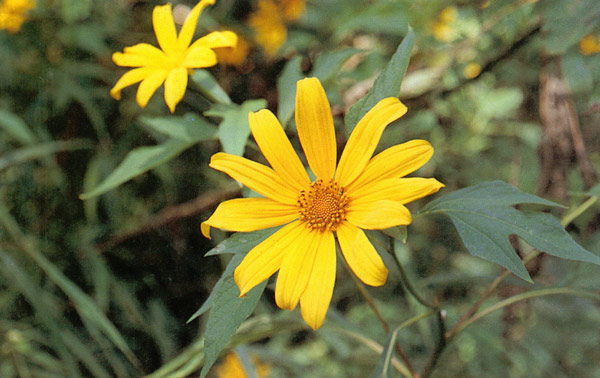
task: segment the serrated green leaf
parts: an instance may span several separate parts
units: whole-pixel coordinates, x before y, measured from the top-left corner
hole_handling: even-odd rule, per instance
[[[432,201],[420,213],[425,214],[441,213],[447,215],[453,222],[466,247],[471,254],[499,264],[526,281],[532,282],[524,265],[510,244],[507,236],[514,234],[520,237],[533,247],[548,254],[562,258],[600,264],[600,258],[578,245],[564,229],[559,220],[547,213],[526,213],[511,207],[516,204],[525,203],[552,206],[561,206],[555,203],[536,196],[525,193],[504,182],[495,181],[480,184],[460,190]]]
[[[280,76],[277,81],[278,98],[279,98],[277,117],[284,128],[286,127],[294,112],[295,105],[296,85],[298,81],[305,77],[301,71],[300,64],[302,60],[302,56],[294,56],[285,66]]]
[[[213,290],[215,294],[212,303],[211,310],[207,324],[204,347],[204,351],[205,361],[200,376],[201,378],[205,377],[216,360],[219,354],[243,321],[252,313],[266,286],[267,280],[253,288],[243,299],[239,297],[239,290],[233,278],[233,272],[243,259],[243,255],[234,255],[234,256],[223,275],[223,279],[220,285]]]
[[[170,133],[173,135],[177,135],[183,138],[173,137],[163,143],[156,146],[146,146],[137,148],[129,152],[125,158],[113,172],[100,183],[97,187],[90,191],[80,195],[80,199],[85,200],[105,193],[115,188],[125,182],[172,159],[186,149],[200,141],[213,139],[215,134],[215,127],[200,117],[194,120],[188,119],[177,123],[177,130]],[[151,124],[153,128],[166,132],[166,128],[170,123],[163,119],[158,119],[154,122],[145,119],[146,124]]]
[[[0,112],[0,128],[4,129],[9,135],[21,143],[25,145],[29,145],[35,143],[37,138],[26,123],[17,115],[13,113],[3,109]]]
[[[266,101],[262,99],[250,100],[246,101],[241,105],[230,104],[226,105],[220,104],[215,105],[210,109],[203,113],[207,116],[223,118],[218,129],[217,135],[221,142],[224,151],[231,154],[242,156],[250,133],[250,129],[248,121],[248,116],[249,112],[254,112],[266,107]]]
[[[194,73],[190,78],[193,85],[203,94],[212,101],[216,103],[223,104],[230,104],[231,100],[227,94],[220,86],[213,76],[211,75],[209,71],[202,69],[197,69]]]
[[[251,249],[270,236],[281,227],[273,227],[275,228],[270,228],[247,233],[239,232],[235,234],[223,241],[206,253],[206,256],[211,256],[230,253],[235,254],[245,254]]]
[[[358,122],[376,103],[385,98],[390,97],[397,97],[400,92],[400,87],[410,60],[411,53],[415,38],[412,28],[409,28],[408,32],[389,62],[375,81],[373,86],[369,91],[366,96],[359,100],[350,108],[345,117],[346,132],[349,136],[355,126]]]
[[[321,82],[325,82],[335,77],[339,71],[343,63],[347,61],[352,56],[361,51],[354,48],[343,49],[345,50],[331,51],[322,51],[316,58],[311,74],[312,77],[317,77]]]

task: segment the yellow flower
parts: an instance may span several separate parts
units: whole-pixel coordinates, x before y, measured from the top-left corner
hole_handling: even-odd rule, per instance
[[[226,355],[222,364],[216,367],[215,372],[217,378],[247,378],[248,376],[245,370],[239,357],[234,353],[230,353]],[[256,366],[256,373],[255,375],[259,378],[264,378],[268,377],[269,373],[269,368],[266,364],[261,363],[255,358],[251,358],[253,362]]]
[[[297,20],[305,10],[305,0],[259,0],[258,5],[258,9],[250,15],[248,23],[255,32],[255,39],[257,43],[263,47],[268,55],[273,56],[285,41],[287,36],[286,22]]]
[[[367,285],[378,286],[385,284],[388,272],[379,255],[362,230],[384,229],[411,223],[411,214],[404,204],[438,191],[443,185],[434,179],[414,178],[399,178],[414,171],[427,162],[434,152],[432,146],[424,140],[415,140],[389,148],[371,158],[385,127],[406,113],[407,109],[397,98],[386,98],[377,103],[357,124],[346,145],[336,169],[337,150],[332,115],[326,95],[318,79],[308,78],[298,82],[295,117],[298,135],[309,165],[316,178],[312,182],[275,116],[268,109],[249,114],[250,127],[255,140],[271,168],[244,158],[223,153],[212,155],[210,167],[224,172],[265,197],[234,199],[221,203],[211,217],[201,225],[202,233],[208,238],[211,226],[241,233],[283,225],[281,229],[251,250],[233,273],[241,296],[279,270],[275,293],[276,304],[281,308],[292,310],[300,303],[302,316],[313,329],[319,328],[324,320],[332,295],[336,272],[335,231],[343,256],[355,275]]]
[[[123,53],[118,52],[113,54],[113,61],[120,66],[136,68],[124,74],[111,90],[111,94],[116,100],[120,100],[122,88],[141,82],[138,89],[136,98],[139,106],[144,109],[153,93],[165,82],[164,97],[171,113],[184,96],[187,85],[188,75],[193,69],[214,66],[217,62],[217,58],[212,48],[231,47],[236,46],[237,36],[231,31],[213,32],[191,43],[201,11],[208,5],[214,4],[215,0],[201,0],[191,11],[177,36],[170,4],[155,7],[153,11],[153,24],[156,36],[160,49],[147,43],[141,43],[124,49]]]
[[[256,42],[263,47],[268,55],[273,56],[285,41],[287,35],[287,31],[279,8],[275,2],[271,0],[259,0],[257,11],[251,14],[248,21],[249,26],[254,29]]]
[[[595,54],[600,52],[600,38],[592,34],[588,34],[580,40],[579,45],[579,49],[582,54],[587,56]]]
[[[440,41],[446,42],[450,42],[456,39],[456,30],[451,24],[455,22],[458,16],[457,8],[453,7],[448,7],[443,9],[438,16],[438,19],[434,23],[432,28],[434,37]]]
[[[26,13],[36,5],[34,0],[4,0],[0,5],[0,30],[7,30],[12,33],[18,32],[26,19]]]
[[[234,47],[225,47],[212,49],[216,54],[218,61],[222,64],[235,66],[240,68],[244,63],[248,55],[250,47],[249,43],[242,37],[238,37],[237,45]]]
[[[472,79],[478,77],[481,72],[481,67],[478,63],[471,62],[465,66],[463,72],[463,76],[468,79]]]

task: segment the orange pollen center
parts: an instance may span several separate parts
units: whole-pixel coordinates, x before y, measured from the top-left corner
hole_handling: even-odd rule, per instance
[[[310,189],[301,191],[298,200],[300,220],[305,221],[310,228],[317,229],[324,231],[335,231],[339,223],[346,219],[346,208],[349,201],[344,188],[339,185],[335,180],[331,179],[328,182],[318,179],[310,184]]]

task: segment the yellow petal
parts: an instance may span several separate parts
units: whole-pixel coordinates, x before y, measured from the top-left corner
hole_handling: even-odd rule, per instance
[[[119,79],[115,85],[110,91],[111,96],[116,100],[120,100],[121,96],[121,90],[126,87],[132,85],[141,81],[145,79],[156,71],[155,69],[146,67],[136,68],[127,72]]]
[[[347,217],[347,221],[360,228],[373,230],[378,229],[384,229],[400,225],[407,225],[411,223],[412,219],[411,215],[408,209],[398,202],[386,200],[364,203],[359,205],[355,205],[353,200],[348,206]]]
[[[308,283],[300,299],[301,313],[303,318],[309,326],[315,330],[321,326],[325,318],[331,300],[336,276],[336,262],[335,243],[333,233],[326,232],[319,245],[314,264]]]
[[[215,53],[211,49],[203,47],[191,47],[187,52],[182,64],[185,68],[200,68],[209,67],[213,66],[217,64],[217,58]]]
[[[349,138],[341,157],[336,174],[336,178],[340,185],[345,187],[352,183],[361,173],[367,165],[375,149],[386,126],[406,113],[407,109],[397,98],[390,97],[379,101],[358,123]]]
[[[324,90],[320,82],[317,78],[307,78],[297,82],[296,104],[295,115],[297,130],[298,134],[309,165],[317,177],[323,179],[327,180],[333,177],[335,170],[337,152],[333,120],[329,103]]]
[[[152,19],[156,37],[160,47],[168,55],[173,54],[177,48],[177,38],[175,26],[172,14],[171,3],[164,5],[155,7],[153,11]]]
[[[193,43],[190,48],[202,47],[211,48],[215,48],[234,47],[237,45],[238,37],[234,32],[230,31],[215,31],[217,32],[212,32],[203,37],[200,38]]]
[[[284,257],[289,251],[289,246],[295,242],[305,227],[301,222],[297,221],[287,225],[282,228],[248,252],[238,267],[234,270],[234,279],[240,290],[240,296],[243,296],[254,287],[268,278],[277,271],[280,267]]]
[[[277,280],[275,294],[276,302],[279,308],[292,310],[296,307],[307,286],[310,277],[314,268],[317,254],[320,246],[326,243],[327,238],[331,237],[329,232],[322,232],[310,229],[304,226],[297,236],[296,240],[288,247],[288,251],[282,261]]]
[[[350,268],[359,279],[366,284],[372,286],[380,286],[384,284],[387,278],[388,271],[379,255],[363,231],[359,228],[347,222],[342,222],[337,229],[337,235],[341,250]]]
[[[158,87],[160,87],[164,81],[166,77],[168,72],[164,70],[154,70],[154,72],[152,73],[140,83],[137,93],[136,98],[138,105],[143,109],[147,104],[152,95],[154,94]]]
[[[217,170],[222,171],[251,189],[259,193],[280,203],[294,205],[297,203],[299,193],[288,185],[270,168],[263,165],[241,157],[224,153],[217,153],[211,157],[210,167]]]
[[[357,206],[381,200],[389,200],[404,204],[421,198],[437,192],[441,188],[445,185],[433,178],[390,178],[388,179],[378,180],[370,184],[363,186],[357,190],[348,191],[348,196],[353,199],[352,204]]]
[[[209,237],[208,231],[211,227],[240,232],[249,232],[281,225],[292,221],[298,218],[298,211],[296,205],[285,205],[267,198],[242,198],[222,202],[208,220],[202,223],[201,228],[205,237]]]
[[[261,110],[256,113],[250,112],[248,117],[251,130],[255,140],[263,154],[271,166],[283,180],[299,191],[307,188],[310,184],[310,179],[278,120],[269,110]]]
[[[166,103],[172,113],[174,112],[176,105],[180,102],[184,95],[187,86],[188,74],[187,69],[182,67],[183,68],[177,68],[170,71],[166,78],[165,85],[164,95]]]
[[[213,5],[215,2],[215,0],[202,0],[191,10],[186,19],[180,31],[177,41],[177,47],[178,51],[182,51],[188,48],[192,40],[197,24],[200,14],[205,7],[209,5]]]
[[[356,189],[366,184],[382,179],[402,177],[413,172],[422,166],[430,159],[433,154],[433,149],[427,140],[412,140],[411,141],[391,147],[373,157],[363,172],[347,189],[351,191],[351,188]]]
[[[112,55],[113,62],[117,65],[127,67],[155,66],[159,66],[161,62],[165,60],[166,56],[161,50],[151,45],[145,43],[141,43],[136,45],[124,48],[124,53],[117,52]]]

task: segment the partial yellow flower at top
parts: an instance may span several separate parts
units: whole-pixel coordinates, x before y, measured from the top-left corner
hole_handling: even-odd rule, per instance
[[[136,99],[139,106],[144,108],[153,94],[165,82],[164,95],[165,101],[171,112],[174,112],[176,106],[184,96],[187,85],[188,75],[196,68],[201,68],[213,66],[217,63],[217,57],[213,50],[215,48],[236,46],[237,40],[236,34],[230,31],[213,32],[191,43],[201,11],[207,6],[214,4],[215,0],[201,0],[189,13],[178,35],[176,31],[172,13],[171,4],[155,7],[153,11],[153,26],[160,49],[147,43],[141,43],[124,49],[123,53],[117,52],[113,54],[113,61],[120,66],[136,68],[124,74],[111,90],[111,95],[118,101],[121,96],[121,90],[125,87],[141,82],[138,88]]]
[[[478,77],[481,72],[481,66],[476,63],[472,62],[468,64],[464,68],[463,72],[463,76],[468,79],[472,79]]]
[[[248,375],[244,368],[240,359],[236,353],[230,353],[224,357],[224,361],[220,365],[215,368],[216,378],[248,378]],[[260,363],[256,358],[252,358],[253,362],[256,366],[256,371],[255,375],[259,378],[264,378],[268,377],[269,373],[269,368],[266,364]]]
[[[600,52],[600,37],[592,34],[588,34],[580,40],[579,45],[579,50],[582,54],[587,56],[595,54]]]
[[[210,237],[210,227],[240,232],[247,232],[284,225],[281,229],[251,250],[233,273],[241,296],[279,270],[274,298],[279,308],[292,310],[300,303],[302,318],[315,330],[322,325],[331,300],[336,274],[335,233],[345,260],[359,279],[371,287],[385,284],[388,272],[382,260],[362,229],[375,230],[410,224],[413,218],[404,204],[436,192],[445,185],[434,179],[416,178],[401,178],[425,164],[433,154],[433,147],[425,140],[414,140],[388,148],[374,157],[373,153],[386,126],[405,114],[408,109],[396,98],[386,98],[377,103],[358,123],[350,136],[336,169],[337,146],[332,115],[326,94],[317,78],[307,78],[297,83],[295,119],[299,138],[309,165],[317,179],[311,180],[276,117],[268,109],[249,114],[250,128],[256,142],[271,167],[234,155],[219,153],[212,156],[210,166],[227,174],[267,198],[242,198],[222,202],[210,218],[201,224],[202,235]]]
[[[0,4],[0,30],[6,30],[12,33],[17,33],[26,19],[26,14],[29,10],[34,8],[36,4],[35,0],[3,0]]]

